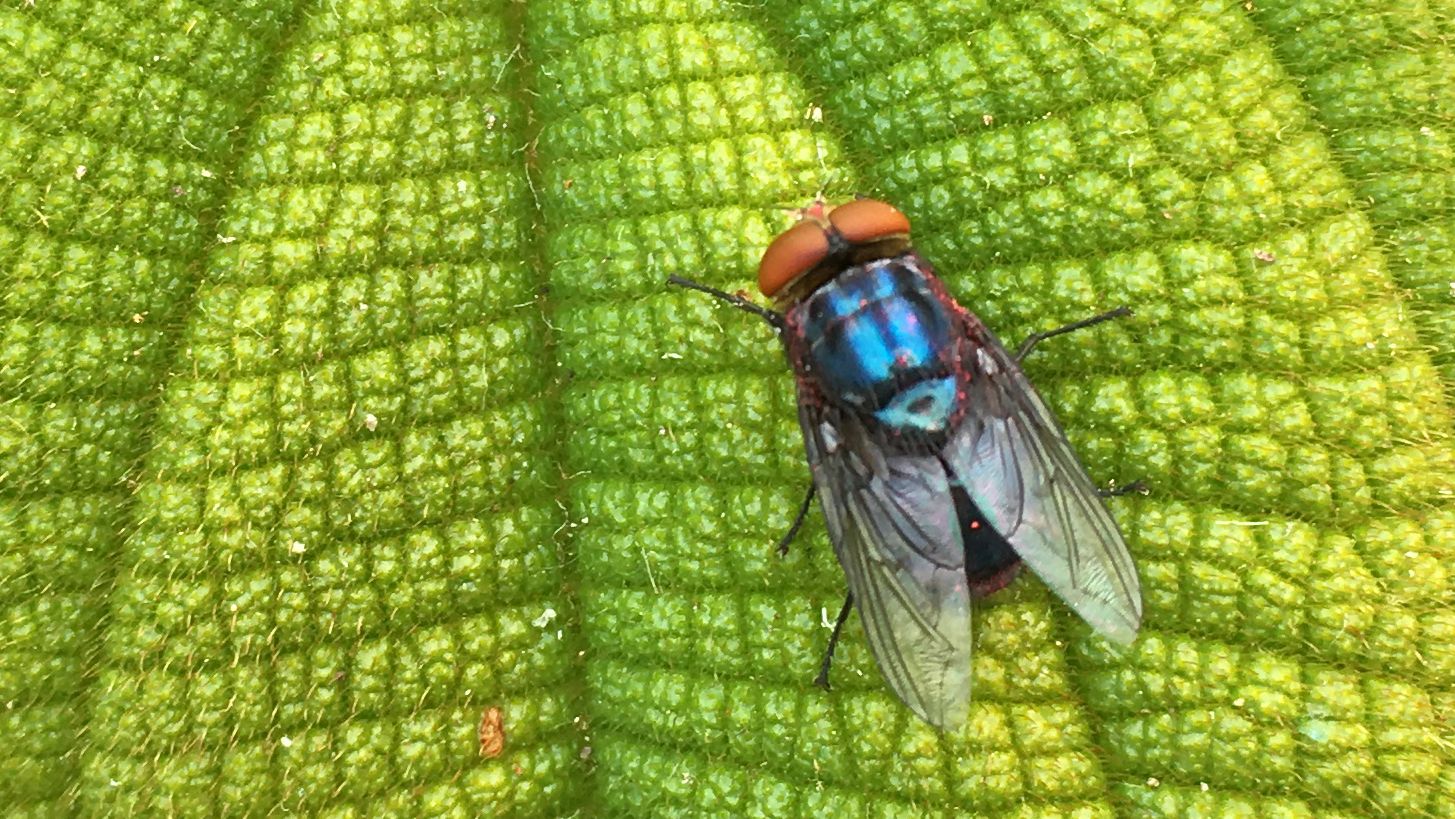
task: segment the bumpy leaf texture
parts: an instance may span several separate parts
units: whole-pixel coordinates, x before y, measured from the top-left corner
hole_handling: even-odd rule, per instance
[[[236,814],[888,816],[1455,815],[1455,536],[1450,397],[1455,378],[1455,26],[1449,3],[1393,0],[742,2],[660,0],[532,3],[40,0],[0,9],[0,799],[8,815]],[[1144,635],[1126,651],[1098,641],[1034,580],[1020,581],[979,614],[973,713],[965,730],[943,737],[917,721],[882,686],[856,624],[847,633],[832,694],[809,685],[843,582],[817,521],[785,561],[771,554],[807,480],[785,367],[770,334],[754,319],[661,284],[670,272],[745,288],[762,245],[821,187],[875,193],[901,206],[955,293],[1008,339],[1125,303],[1136,318],[1048,343],[1029,365],[1097,479],[1145,479],[1154,493],[1112,501],[1144,576]],[[503,752],[481,754],[481,717],[501,708]]]

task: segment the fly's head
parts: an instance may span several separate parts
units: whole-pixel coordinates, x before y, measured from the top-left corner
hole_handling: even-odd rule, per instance
[[[782,310],[802,300],[844,270],[852,266],[902,254],[910,248],[910,225],[906,216],[893,206],[878,200],[864,198],[830,208],[820,199],[799,211],[799,221],[774,239],[765,251],[759,265],[759,288],[764,295],[774,299]]]

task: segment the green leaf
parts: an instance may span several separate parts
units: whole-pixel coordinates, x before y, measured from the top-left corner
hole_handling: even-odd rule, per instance
[[[0,736],[0,802],[17,816],[306,812],[327,815],[1015,815],[1455,816],[1455,466],[1451,443],[1455,350],[1455,17],[1447,4],[1385,0],[894,2],[239,3],[38,1],[0,9]],[[1098,640],[1034,579],[1023,579],[976,614],[975,699],[966,729],[943,737],[918,721],[885,689],[855,622],[841,645],[832,693],[810,684],[843,583],[816,514],[785,561],[771,552],[808,479],[795,422],[793,381],[762,324],[662,281],[671,273],[746,288],[763,245],[820,189],[872,192],[901,206],[954,293],[1008,340],[1125,303],[1135,318],[1048,343],[1029,365],[1096,478],[1148,481],[1153,494],[1112,501],[1143,575],[1147,613],[1143,635],[1125,651]],[[482,756],[477,731],[487,708],[504,712],[504,754]]]

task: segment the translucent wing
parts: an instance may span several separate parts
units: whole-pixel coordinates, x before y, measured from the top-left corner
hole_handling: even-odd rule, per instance
[[[830,535],[878,667],[893,690],[919,717],[940,728],[955,728],[966,719],[971,685],[971,612],[963,543],[945,467],[935,455],[901,455],[886,452],[853,414],[805,406],[799,410],[809,458]]]
[[[978,318],[968,317],[968,342],[961,363],[970,369],[969,412],[941,455],[991,525],[1005,538],[1027,566],[1103,636],[1125,645],[1133,640],[1141,623],[1142,603],[1138,575],[1121,534],[1053,416],[1017,364]]]

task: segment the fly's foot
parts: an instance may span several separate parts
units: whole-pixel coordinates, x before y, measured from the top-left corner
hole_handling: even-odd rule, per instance
[[[1150,491],[1149,487],[1141,480],[1136,480],[1129,483],[1118,486],[1113,486],[1106,488],[1098,488],[1097,492],[1099,496],[1104,498],[1111,497],[1115,497],[1134,493],[1136,494],[1147,495]]]

